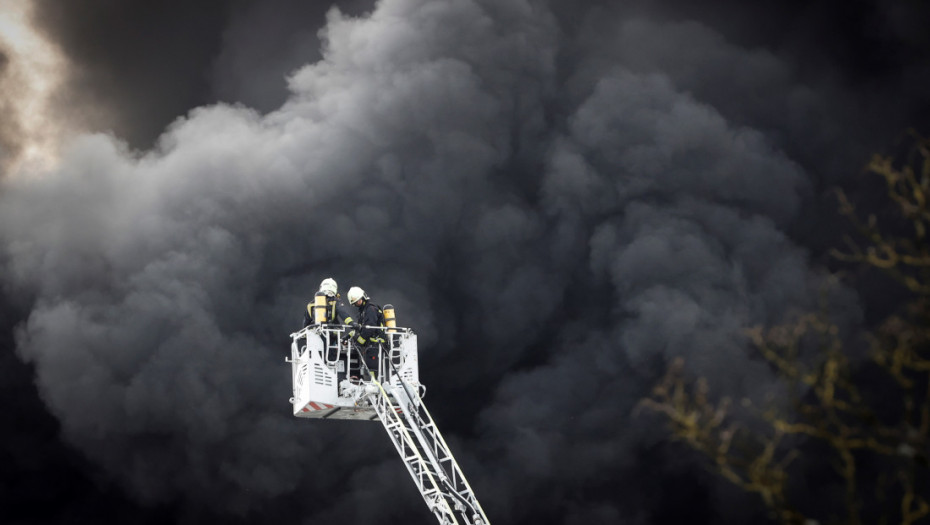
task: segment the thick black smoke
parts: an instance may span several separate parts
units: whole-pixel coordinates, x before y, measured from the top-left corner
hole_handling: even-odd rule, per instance
[[[240,102],[266,112],[285,101],[288,92],[283,78],[297,68],[320,57],[317,32],[325,22],[325,12],[336,4],[346,13],[359,14],[372,7],[371,0],[304,1],[300,0],[273,0],[258,2],[243,0],[209,0],[198,2],[166,0],[158,3],[34,0],[36,25],[55,41],[75,68],[55,110],[80,121],[84,129],[112,131],[135,148],[149,148],[170,122],[194,107],[219,101]],[[86,115],[87,107],[108,108],[105,114]]]
[[[170,124],[151,149],[139,152],[110,134],[76,137],[55,172],[8,179],[0,196],[3,286],[17,309],[16,354],[34,370],[39,394],[61,426],[62,438],[135,499],[193,521],[226,514],[243,521],[394,523],[431,519],[377,424],[311,423],[290,418],[287,334],[299,327],[302,308],[324,276],[365,287],[376,302],[396,304],[400,323],[418,331],[426,399],[494,523],[574,523],[753,522],[752,501],[740,500],[664,444],[660,426],[630,414],[670,358],[684,356],[690,373],[703,375],[731,395],[761,397],[773,392],[772,377],[747,351],[743,328],[817,306],[824,280],[813,261],[824,233],[808,219],[822,213],[824,186],[839,183],[928,105],[926,100],[887,96],[927,71],[921,57],[910,57],[892,71],[857,73],[824,51],[815,72],[803,68],[795,46],[812,38],[803,25],[821,15],[792,12],[796,33],[782,38],[736,31],[720,6],[696,13],[673,3],[620,10],[543,2],[384,0],[358,19],[330,11],[319,61],[308,46],[310,28],[285,23],[299,43],[289,50],[309,63],[287,78],[289,94],[279,107],[267,80],[234,84],[261,61],[247,56],[248,23],[209,19],[199,53],[217,59],[213,77],[242,96],[201,88],[216,98],[253,98],[255,103],[202,105]],[[112,81],[129,119],[171,110],[142,105],[123,81]],[[890,23],[880,35],[905,49],[926,49],[923,35]],[[861,314],[853,294],[839,291],[831,308],[853,332]],[[161,71],[199,75],[204,59],[195,57]],[[274,28],[274,14],[253,5],[240,12]],[[141,143],[156,128],[128,123]],[[160,99],[163,104],[194,106],[181,94]],[[261,75],[283,70],[292,58],[282,58]],[[907,22],[899,4],[885,19]],[[782,7],[773,18],[792,19]]]

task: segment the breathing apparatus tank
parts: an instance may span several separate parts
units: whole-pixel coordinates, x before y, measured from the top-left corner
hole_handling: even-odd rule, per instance
[[[382,309],[384,317],[385,325],[388,329],[387,332],[396,332],[392,329],[397,327],[396,322],[394,306],[390,304],[386,304]]]
[[[314,300],[314,321],[318,324],[322,324],[326,322],[327,297],[324,292],[316,292]]]

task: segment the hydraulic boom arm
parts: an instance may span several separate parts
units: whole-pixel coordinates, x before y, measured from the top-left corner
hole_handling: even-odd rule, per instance
[[[441,525],[490,525],[487,518],[457,463],[421,399],[412,397],[418,394],[400,375],[394,375],[388,384],[383,384],[371,379],[378,389],[369,395],[370,401],[431,512],[435,515]]]

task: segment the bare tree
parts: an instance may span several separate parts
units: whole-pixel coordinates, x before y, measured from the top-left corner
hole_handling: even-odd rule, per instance
[[[862,219],[844,192],[838,192],[841,213],[849,219],[859,235],[845,238],[846,248],[832,253],[838,259],[882,270],[906,288],[912,299],[868,334],[869,359],[856,359],[826,311],[800,315],[784,325],[748,330],[754,349],[772,368],[788,395],[787,402],[761,405],[744,398],[737,403],[726,397],[714,397],[706,380],[686,377],[681,359],[672,363],[666,374],[640,406],[664,416],[672,436],[708,458],[710,468],[741,489],[759,496],[775,521],[782,523],[930,523],[930,314],[930,247],[926,241],[930,222],[930,140],[914,136],[913,153],[902,162],[876,154],[867,170],[883,178],[900,225],[880,225],[874,214]],[[813,502],[792,488],[800,478],[828,469],[843,489],[834,501]]]

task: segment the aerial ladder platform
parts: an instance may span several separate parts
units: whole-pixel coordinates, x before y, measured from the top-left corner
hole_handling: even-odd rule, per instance
[[[290,400],[296,417],[316,419],[379,420],[383,426],[430,511],[442,525],[490,525],[488,520],[468,482],[423,401],[425,387],[419,382],[416,334],[411,329],[392,326],[371,328],[381,331],[386,342],[378,349],[377,370],[370,370],[363,362],[359,349],[342,338],[348,327],[334,324],[316,323],[292,335],[291,356],[287,360],[292,364],[293,396]]]

